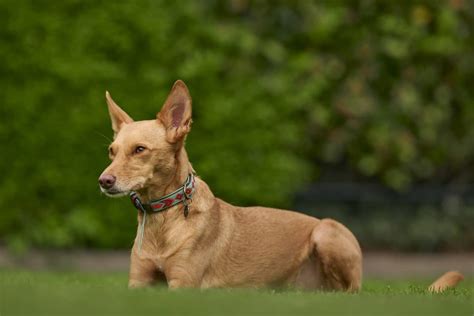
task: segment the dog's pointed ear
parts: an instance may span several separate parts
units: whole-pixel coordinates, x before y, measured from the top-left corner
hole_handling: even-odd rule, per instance
[[[114,132],[114,139],[117,134],[123,125],[123,124],[127,124],[133,122],[133,119],[115,103],[110,94],[107,90],[106,92],[106,99],[111,120],[112,124],[112,128]]]
[[[176,143],[184,139],[184,138],[189,132],[191,128],[192,116],[192,100],[188,89],[183,81],[177,80],[174,84],[161,110],[157,115],[157,119],[163,123],[166,129],[166,140],[171,143]]]

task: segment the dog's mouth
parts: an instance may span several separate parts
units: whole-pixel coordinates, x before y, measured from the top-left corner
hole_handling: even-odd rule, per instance
[[[108,196],[108,197],[112,197],[116,198],[117,197],[121,197],[129,194],[129,192],[125,191],[121,191],[115,188],[107,189],[105,189],[101,187],[101,192]]]

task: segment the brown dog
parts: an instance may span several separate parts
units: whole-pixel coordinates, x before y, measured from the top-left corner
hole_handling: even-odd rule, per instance
[[[129,287],[139,287],[165,281],[170,288],[191,287],[203,288],[216,287],[286,287],[315,290],[319,289],[357,291],[361,288],[362,270],[362,254],[357,240],[345,226],[331,219],[318,219],[295,212],[259,207],[236,207],[216,198],[203,180],[193,176],[194,172],[184,147],[185,139],[190,130],[192,109],[189,91],[183,81],[176,81],[163,107],[154,120],[134,122],[112,99],[107,92],[106,96],[115,139],[108,149],[112,161],[99,178],[101,189],[105,194],[115,197],[137,192],[132,199],[139,210],[137,236],[132,250],[129,283]]]

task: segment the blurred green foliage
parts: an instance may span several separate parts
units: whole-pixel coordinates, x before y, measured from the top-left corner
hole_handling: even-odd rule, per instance
[[[17,248],[29,244],[56,247],[84,246],[107,247],[128,247],[132,240],[136,223],[134,209],[125,201],[107,199],[99,194],[97,178],[108,162],[106,149],[112,135],[103,92],[108,89],[120,105],[135,119],[150,119],[159,110],[173,82],[179,78],[187,83],[193,96],[194,126],[186,147],[195,168],[217,195],[233,203],[290,207],[292,193],[306,183],[317,180],[323,166],[334,166],[363,178],[376,179],[395,189],[404,190],[421,181],[471,181],[472,173],[469,169],[474,161],[474,10],[472,2],[462,0],[403,2],[361,1],[174,1],[2,0],[0,4],[0,77],[2,158],[0,162],[0,237]]]

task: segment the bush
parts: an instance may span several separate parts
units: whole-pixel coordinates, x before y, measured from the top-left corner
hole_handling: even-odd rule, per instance
[[[377,179],[394,188],[403,190],[420,181],[473,180],[464,174],[474,158],[473,33],[474,10],[472,4],[460,1],[442,2],[395,3],[320,1],[257,3],[239,0],[223,2],[118,1],[10,1],[0,1],[0,18],[5,26],[0,29],[1,136],[4,141],[0,171],[3,176],[0,197],[0,236],[12,245],[126,247],[131,243],[136,223],[134,210],[126,201],[112,201],[98,194],[97,177],[107,164],[106,150],[111,134],[104,98],[105,89],[136,119],[152,118],[160,108],[172,83],[180,77],[188,84],[194,99],[194,128],[188,140],[188,151],[195,168],[217,195],[233,203],[289,207],[293,193],[304,184],[319,177],[321,165],[344,169],[363,178]]]

